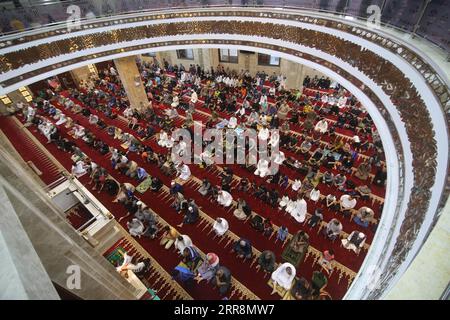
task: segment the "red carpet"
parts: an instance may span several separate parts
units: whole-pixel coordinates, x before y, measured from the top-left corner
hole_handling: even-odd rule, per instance
[[[186,225],[180,231],[190,236],[197,247],[204,252],[214,252],[218,254],[222,264],[228,267],[235,278],[262,299],[280,298],[276,295],[270,296],[271,288],[267,285],[268,275],[264,276],[262,272],[256,272],[255,265],[251,266],[251,260],[243,263],[230,253],[231,246],[225,242],[217,243],[208,236],[209,229],[202,230],[205,225]],[[364,250],[359,256],[340,247],[339,242],[331,243],[317,234],[317,229],[310,230],[289,217],[255,199],[249,194],[233,192],[234,199],[242,197],[249,202],[254,211],[265,217],[270,217],[274,225],[287,225],[291,234],[303,228],[310,236],[310,242],[312,246],[321,251],[333,248],[338,262],[357,272],[365,256]],[[268,249],[274,251],[279,259],[283,249],[280,243],[274,243],[274,237],[269,239],[251,228],[249,224],[236,220],[232,214],[202,198],[195,189],[197,185],[188,182],[184,187],[186,197],[194,198],[203,211],[213,218],[220,216],[225,217],[230,223],[230,230],[240,236],[251,240],[254,247],[261,251]],[[169,272],[175,267],[179,260],[178,254],[165,250],[159,245],[157,240],[139,239],[138,242]],[[175,225],[181,222],[181,216],[177,215],[167,202],[161,201],[158,196],[148,191],[140,198],[146,203],[171,225]],[[111,174],[120,182],[130,182],[137,186],[137,182],[112,170],[109,159],[86,145],[81,141],[77,141],[77,145],[95,162],[108,169]],[[14,125],[11,118],[0,118],[0,124],[5,133],[9,137],[20,154],[26,159],[30,142],[18,139],[20,135]],[[339,277],[339,272],[334,272],[330,278],[326,289],[334,299],[342,298],[348,287],[347,279]],[[80,114],[76,115],[63,111],[110,145],[120,149],[120,143],[96,127],[89,125],[88,120]],[[219,299],[218,293],[205,283],[186,289],[194,299]],[[111,202],[113,198],[104,193],[92,192],[118,219],[126,213],[122,205]],[[147,169],[150,174],[158,177],[168,186],[171,179],[161,174],[155,165],[143,164],[139,156],[130,153],[128,157]],[[297,274],[311,280],[313,270],[320,270],[319,266],[314,264],[313,258],[309,257],[298,267]],[[70,155],[61,151],[53,144],[47,144],[46,148],[70,171],[71,164]],[[212,183],[219,183],[217,173],[210,172],[191,165],[192,174],[199,178],[208,177]],[[90,110],[97,115],[108,124],[118,126],[126,132],[131,132],[123,121],[109,119],[92,109]],[[339,220],[343,223],[344,231],[348,233],[361,227],[352,222],[339,216]],[[247,176],[255,179],[254,175],[234,164],[234,174],[242,177]],[[166,152],[152,139],[145,142],[158,152]],[[45,138],[37,132],[35,127],[30,127],[31,132],[43,143],[47,142]],[[338,215],[328,210],[324,210],[324,220],[327,221]],[[284,166],[281,169],[293,179],[297,176]],[[363,229],[368,237],[368,244],[373,239],[373,232]],[[321,193],[326,195],[330,191],[320,185]],[[45,172],[41,178],[51,180],[49,172]],[[231,299],[240,299],[240,294],[237,290]],[[368,206],[372,207],[379,217],[379,210],[369,202]],[[313,211],[314,205],[308,202],[308,212]],[[86,182],[88,178],[84,176],[80,180],[90,189]],[[289,190],[279,190],[280,194],[292,192]],[[200,115],[196,113],[194,119],[201,119]],[[66,128],[61,128],[62,133],[65,137]],[[39,163],[37,156],[33,162]],[[363,206],[360,201],[356,207]],[[334,190],[336,196],[341,195]],[[283,150],[287,156],[288,151]],[[124,226],[126,221],[121,221]]]

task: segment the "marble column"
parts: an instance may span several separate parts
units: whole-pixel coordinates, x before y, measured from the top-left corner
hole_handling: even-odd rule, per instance
[[[144,88],[143,82],[141,81],[140,74],[136,62],[136,56],[130,56],[113,60],[127,95],[131,107],[137,109],[141,109],[147,107],[149,102]]]
[[[280,73],[285,76],[286,76],[286,84],[287,88],[292,89],[302,89],[303,78],[304,74],[304,70],[305,66],[285,59],[281,59],[280,66]]]

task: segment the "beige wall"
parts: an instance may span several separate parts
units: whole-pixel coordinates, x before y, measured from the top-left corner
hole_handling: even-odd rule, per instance
[[[183,64],[187,69],[190,64],[198,64],[202,67],[208,69],[212,66],[215,68],[220,64],[229,69],[238,71],[247,70],[254,76],[258,71],[263,71],[270,75],[274,73],[278,75],[281,74],[287,77],[286,85],[289,89],[294,88],[301,88],[304,77],[308,75],[311,77],[318,76],[320,77],[324,75],[316,70],[311,68],[291,61],[286,59],[281,59],[280,66],[266,66],[258,65],[258,53],[247,54],[239,52],[238,63],[227,63],[219,62],[219,54],[218,49],[194,49],[194,60],[178,59],[177,56],[176,51],[170,51],[158,52],[156,56],[157,59],[161,64],[164,58],[171,64]],[[143,60],[152,61],[152,58],[146,57],[142,57]]]
[[[77,85],[79,85],[80,81],[86,82],[89,78],[91,76],[91,72],[88,66],[84,66],[70,71],[73,78]],[[97,70],[95,64],[93,65],[96,72],[97,74]]]
[[[12,104],[14,104],[21,101],[22,102],[27,103],[26,99],[24,98],[22,94],[19,90],[15,90],[7,94],[7,95],[10,99],[12,102]],[[0,114],[4,114],[6,111],[6,105],[3,104],[1,100],[0,101]],[[31,96],[34,96],[31,90],[27,87],[26,87],[29,92],[30,92]]]
[[[436,300],[440,299],[449,284],[450,276],[450,262],[449,258],[450,242],[450,198],[449,198],[436,225],[416,257],[398,282],[386,296],[385,300],[396,300],[400,299],[415,300],[419,299]]]

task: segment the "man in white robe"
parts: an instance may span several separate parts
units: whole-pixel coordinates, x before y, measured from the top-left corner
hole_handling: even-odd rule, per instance
[[[198,100],[198,96],[196,92],[193,89],[192,92],[190,102],[195,105],[196,104]]]
[[[78,138],[82,138],[85,134],[85,128],[83,126],[79,125],[75,125],[73,128],[73,132],[75,137]]]
[[[80,160],[74,165],[73,165],[71,170],[72,174],[76,176],[78,178],[82,176],[87,172],[85,163],[84,162]]]
[[[280,165],[284,162],[286,158],[285,159],[285,154],[281,151],[279,151],[279,152],[273,155],[273,160],[276,164]]]
[[[269,173],[270,175],[270,171],[268,167],[269,166],[269,162],[268,161],[264,159],[260,159],[257,164],[257,168],[254,172],[254,174],[259,176],[262,178],[266,177]]]
[[[318,121],[316,125],[314,130],[323,134],[327,132],[328,128],[328,123],[325,119],[321,119],[323,120]]]
[[[310,193],[310,200],[317,202],[320,198],[320,191],[319,189],[313,188]]]
[[[159,145],[163,147],[169,148],[173,146],[173,142],[171,137],[170,139],[167,132],[163,130],[161,130],[159,134],[158,146]]]
[[[140,238],[144,230],[144,225],[139,219],[135,218],[133,218],[132,221],[127,223],[127,226],[129,230],[130,235],[133,236],[138,237]]]
[[[175,108],[178,107],[179,103],[179,97],[176,95],[175,95],[172,100],[171,107]]]
[[[269,133],[270,135],[269,129],[265,127],[263,127],[258,133],[258,138],[263,141],[267,141],[268,137],[269,139]]]
[[[177,170],[178,178],[184,181],[186,181],[190,178],[191,174],[191,171],[188,165],[186,164],[180,164],[179,166],[178,164]]]
[[[225,207],[227,207],[231,205],[233,200],[232,196],[229,192],[222,190],[218,192],[218,196],[217,200],[219,204]]]
[[[306,201],[302,198],[301,199],[297,199],[294,203],[292,207],[292,209],[290,213],[291,215],[297,222],[302,223],[305,221],[307,210],[307,205]]]
[[[26,122],[30,123],[33,119],[36,113],[36,109],[29,105],[27,109],[27,111]]]
[[[231,117],[228,123],[228,128],[233,129],[235,129],[237,125],[237,118],[233,116],[234,117]]]
[[[61,125],[67,122],[67,116],[65,114],[61,113],[58,120],[55,124],[57,126]]]
[[[297,191],[301,188],[302,184],[300,179],[297,179],[293,182],[292,187],[293,191]]]
[[[282,264],[272,273],[271,278],[273,282],[273,290],[271,293],[272,296],[277,290],[278,286],[280,286],[285,290],[290,290],[294,279],[296,274],[296,270],[294,266],[291,264],[287,262]]]
[[[273,147],[276,147],[278,145],[280,138],[279,132],[276,130],[277,131],[273,131],[270,137],[269,144],[270,145]]]
[[[221,236],[225,234],[229,228],[229,225],[227,221],[223,218],[217,218],[214,224],[213,223],[213,228],[217,235]]]
[[[175,247],[178,251],[180,255],[182,255],[185,248],[193,245],[192,241],[189,236],[185,235],[180,235],[175,241]]]

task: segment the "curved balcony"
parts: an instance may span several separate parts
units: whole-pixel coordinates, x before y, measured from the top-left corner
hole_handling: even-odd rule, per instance
[[[429,40],[447,51],[450,47],[449,40],[441,30],[449,30],[449,22],[445,17],[448,13],[448,7],[444,2],[423,0],[413,2],[409,1],[377,0],[368,2],[361,0],[339,0],[331,1],[309,0],[174,0],[155,1],[147,0],[130,0],[96,1],[92,0],[62,1],[53,1],[17,1],[9,6],[4,8],[0,22],[1,33],[8,34],[66,23],[69,19],[77,19],[86,20],[117,15],[131,15],[145,11],[149,11],[173,9],[182,9],[203,8],[223,6],[233,7],[269,7],[312,11],[326,13],[349,19],[358,19],[372,21],[378,19],[381,25],[398,29]]]
[[[399,277],[417,252],[438,217],[448,194],[448,188],[444,190],[448,167],[448,114],[450,99],[448,81],[444,71],[425,54],[413,46],[383,32],[341,17],[302,11],[244,8],[233,8],[227,11],[211,8],[153,13],[139,12],[135,4],[151,3],[146,1],[126,1],[128,7],[121,7],[122,2],[114,2],[120,10],[109,12],[130,12],[125,15],[82,21],[80,29],[68,32],[66,23],[58,23],[33,30],[4,36],[0,44],[0,71],[2,75],[1,88],[3,93],[58,73],[94,62],[145,52],[187,48],[233,47],[274,54],[284,58],[311,66],[335,79],[351,91],[367,108],[381,134],[388,168],[388,187],[382,220],[365,262],[347,294],[347,298],[379,298]],[[366,286],[370,279],[370,271],[375,266],[384,273],[375,290],[369,290]],[[290,1],[280,1],[278,5],[290,5]],[[409,30],[415,32],[420,29],[420,25]],[[86,8],[94,12],[92,5]],[[191,2],[184,5],[196,5]]]

